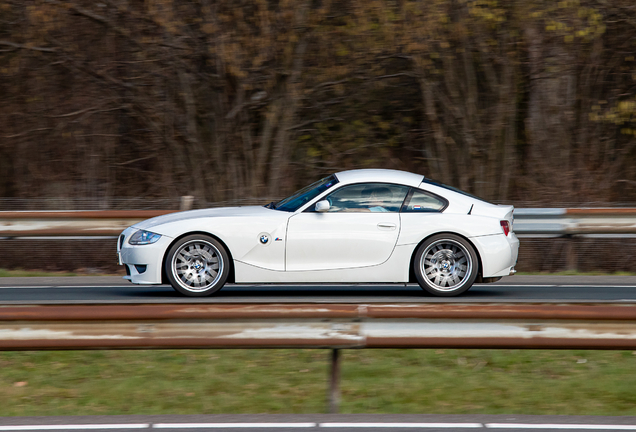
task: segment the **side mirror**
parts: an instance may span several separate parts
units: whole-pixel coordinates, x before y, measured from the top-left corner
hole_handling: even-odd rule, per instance
[[[327,212],[330,208],[330,206],[329,201],[325,200],[320,200],[322,201],[318,201],[315,205],[315,211],[318,212]]]

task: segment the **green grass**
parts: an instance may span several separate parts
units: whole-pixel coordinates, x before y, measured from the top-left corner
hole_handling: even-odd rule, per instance
[[[246,413],[325,413],[329,354],[326,350],[145,350],[141,351],[0,352],[0,416],[53,415]],[[344,350],[342,356],[341,413],[429,413],[452,414],[477,413],[624,415],[636,415],[636,356],[631,352],[615,351],[443,350]]]

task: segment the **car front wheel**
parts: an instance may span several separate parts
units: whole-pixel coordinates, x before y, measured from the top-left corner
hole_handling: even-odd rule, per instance
[[[220,290],[227,280],[229,273],[229,256],[222,244],[212,237],[197,234],[184,237],[174,244],[169,250],[165,262],[165,269],[168,280],[174,289],[184,295],[196,297],[210,295]]]
[[[425,291],[437,296],[455,296],[466,292],[475,282],[478,272],[478,259],[475,251],[471,244],[461,237],[451,234],[439,234],[431,237],[419,247],[414,259],[414,268],[416,277],[419,284]]]

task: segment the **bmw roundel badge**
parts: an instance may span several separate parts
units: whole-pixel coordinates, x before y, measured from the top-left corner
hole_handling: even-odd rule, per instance
[[[269,234],[265,233],[261,233],[260,235],[259,233],[259,240],[261,244],[266,245],[269,243],[270,239],[270,238]]]

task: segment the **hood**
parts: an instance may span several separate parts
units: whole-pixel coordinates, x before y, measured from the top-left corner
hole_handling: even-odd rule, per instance
[[[139,229],[150,230],[154,227],[165,224],[181,221],[194,219],[223,217],[226,218],[233,218],[260,215],[271,215],[271,212],[277,212],[273,210],[260,206],[246,206],[244,207],[233,207],[215,208],[195,210],[179,212],[160,216],[143,221],[133,225],[134,227]]]

